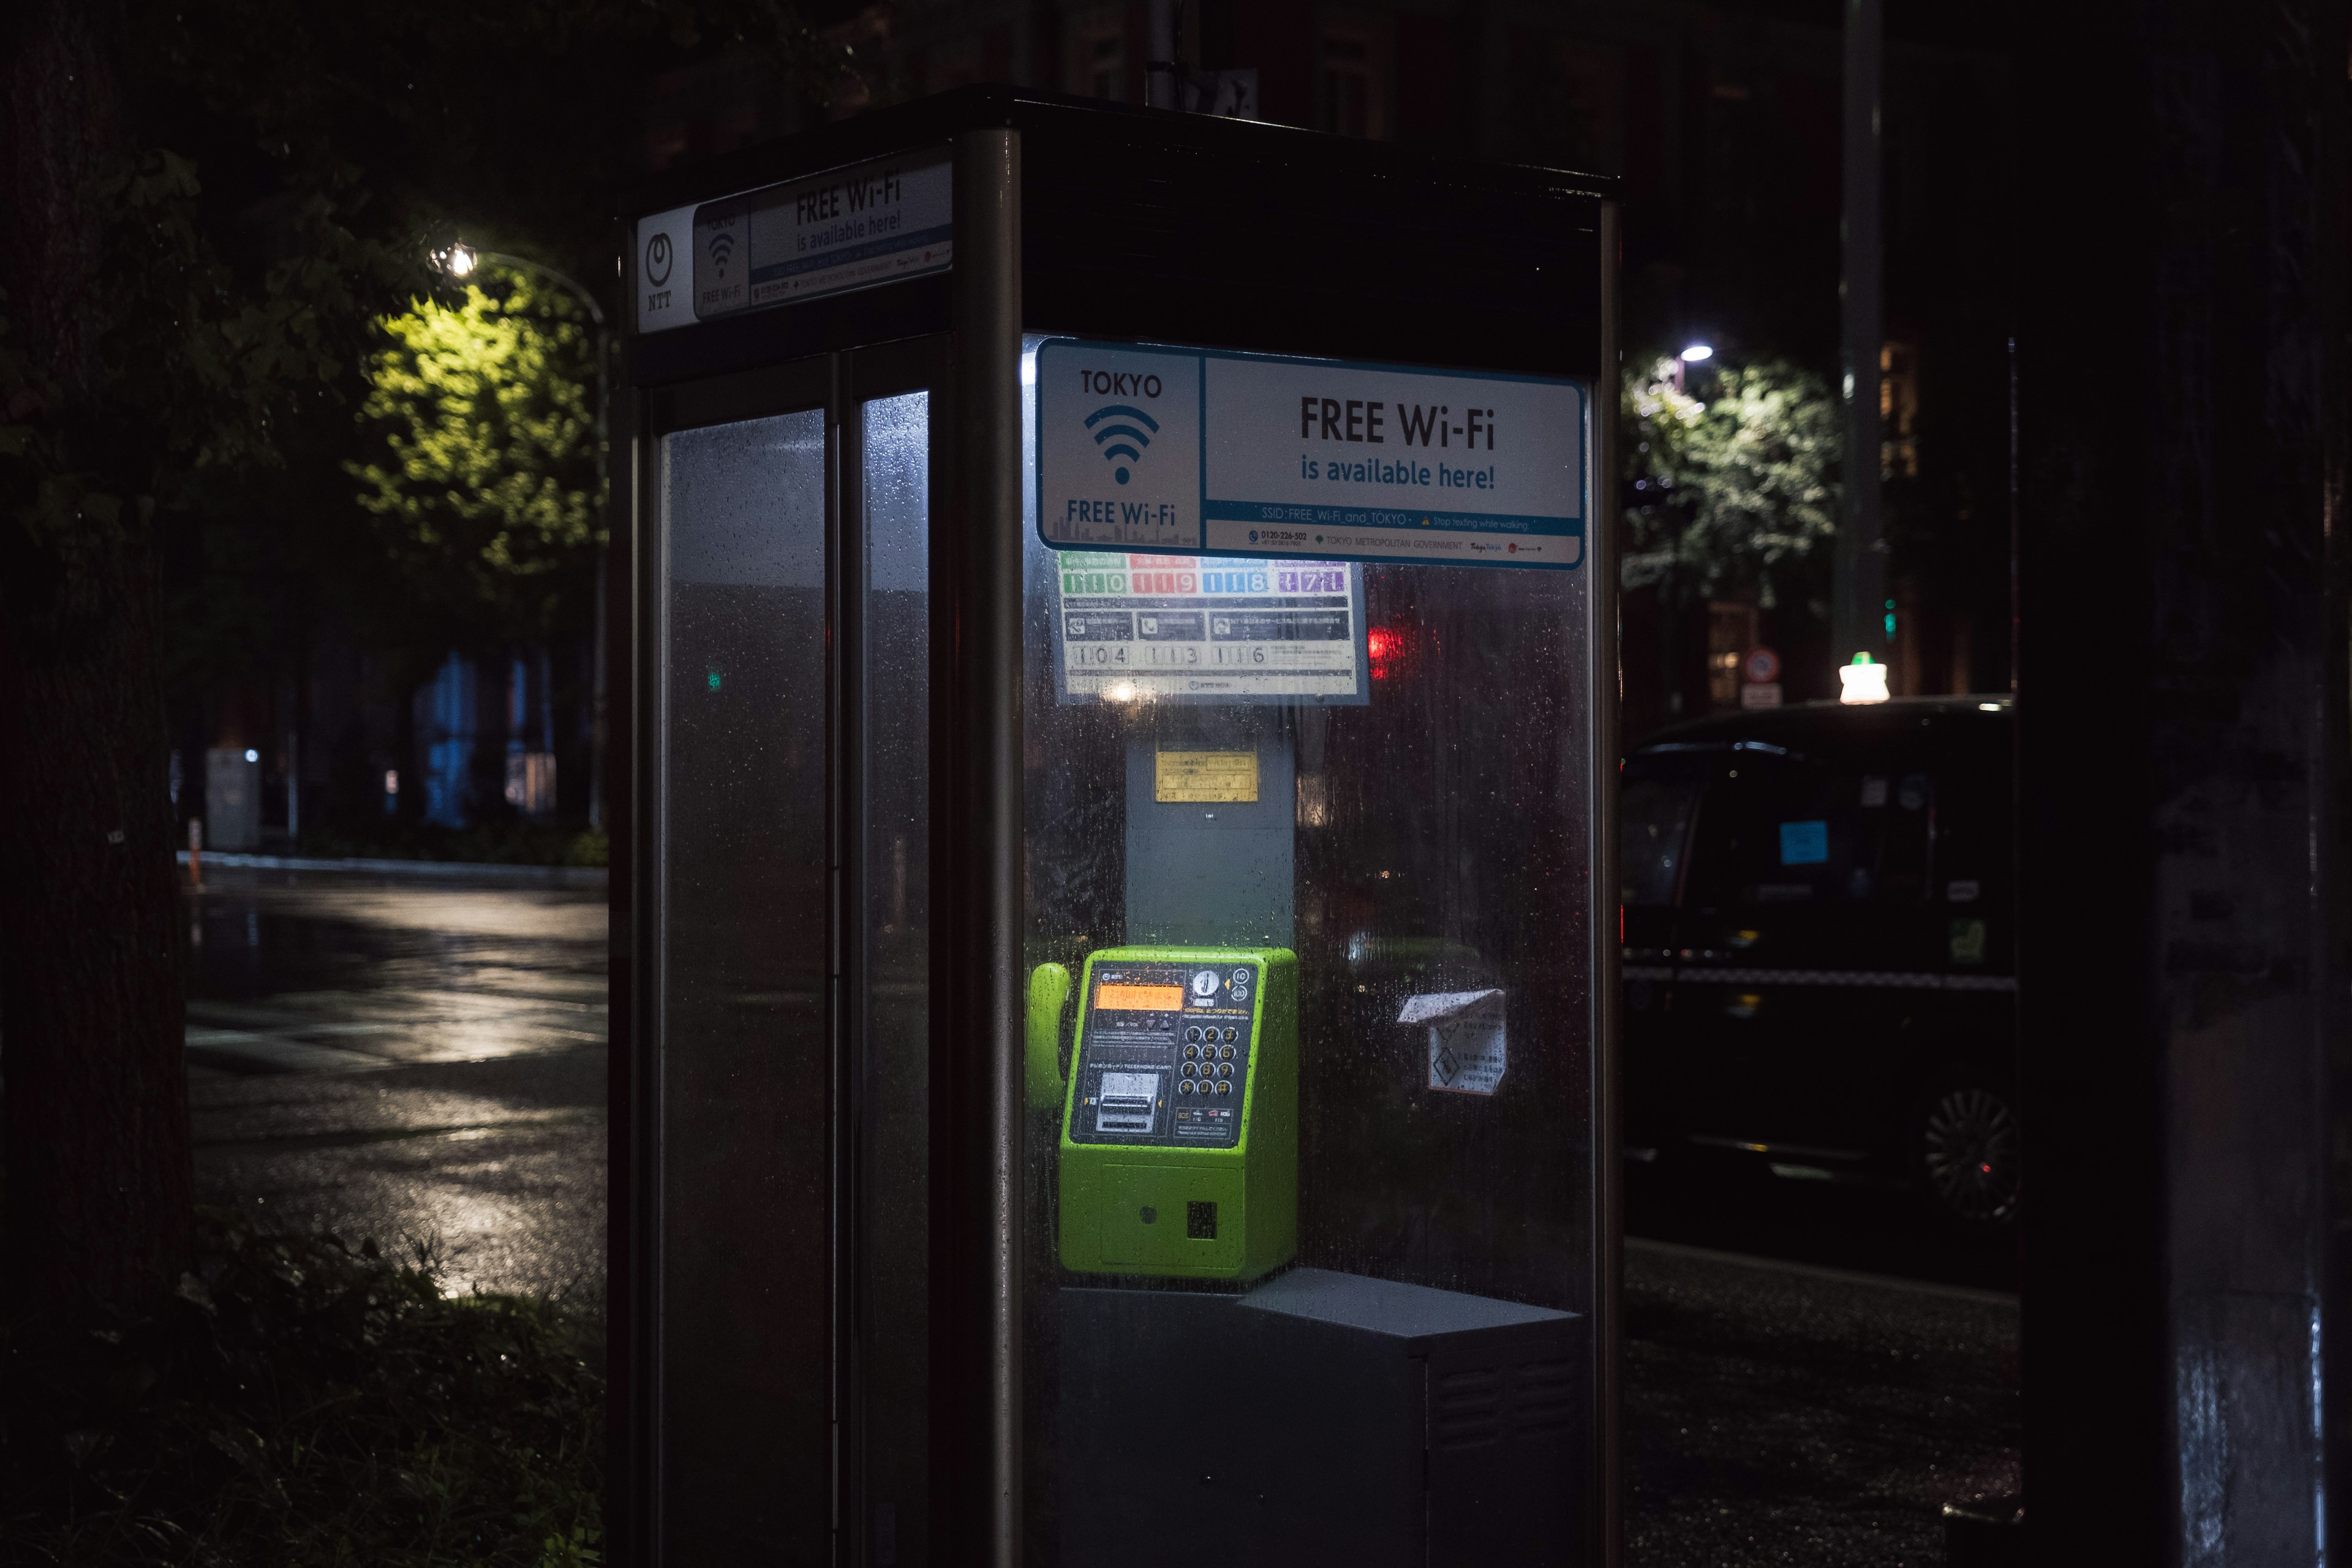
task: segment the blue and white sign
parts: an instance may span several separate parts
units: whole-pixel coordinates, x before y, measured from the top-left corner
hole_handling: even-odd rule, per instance
[[[645,218],[637,224],[636,320],[641,333],[693,323],[690,251],[693,242],[694,207],[687,206]]]
[[[946,149],[932,150],[864,164],[646,219],[639,224],[639,331],[651,331],[763,307],[787,304],[945,270],[952,264],[952,172]]]
[[[1581,563],[1589,485],[1590,399],[1579,382],[1056,339],[1039,343],[1034,357],[1037,526],[1045,542],[1060,549],[1137,549],[1180,553],[1573,568]]]

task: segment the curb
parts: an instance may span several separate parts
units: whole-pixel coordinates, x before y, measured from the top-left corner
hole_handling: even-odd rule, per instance
[[[202,856],[205,863],[225,868],[355,873],[426,878],[519,882],[561,887],[605,889],[609,884],[608,868],[448,862],[389,858],[301,858],[205,851]],[[190,860],[188,851],[175,851],[175,861],[184,867]]]

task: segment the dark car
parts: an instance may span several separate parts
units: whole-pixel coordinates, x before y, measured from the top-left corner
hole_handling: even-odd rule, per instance
[[[2011,710],[2008,698],[1954,697],[1858,705],[1816,704],[1713,717],[1662,731],[1627,757],[1622,782],[1625,1142],[1632,1159],[1674,1163],[1715,1151],[1760,1160],[1780,1175],[1910,1182],[1948,1219],[1979,1230],[2011,1224],[2019,1203],[2019,1133],[2015,1109]]]

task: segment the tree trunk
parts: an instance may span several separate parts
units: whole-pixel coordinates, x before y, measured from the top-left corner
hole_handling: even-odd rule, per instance
[[[168,1286],[185,1259],[193,1221],[176,887],[159,652],[160,595],[152,531],[129,506],[118,529],[86,519],[62,538],[32,533],[15,517],[0,516],[0,1044],[5,1052],[5,1190],[0,1207],[1,1278],[14,1305],[36,1307],[84,1299],[131,1300]],[[0,268],[13,334],[63,393],[58,407],[19,395],[5,416],[104,443],[106,413],[92,341],[104,302],[95,296],[102,222],[91,179],[126,142],[118,70],[100,26],[115,12],[63,0],[31,0],[12,23],[0,89]],[[21,468],[6,483],[10,510],[30,500]]]

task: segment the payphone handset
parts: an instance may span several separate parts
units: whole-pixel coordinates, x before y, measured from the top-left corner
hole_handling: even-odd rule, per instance
[[[1059,1249],[1063,1267],[1076,1272],[1245,1280],[1261,1277],[1296,1255],[1297,1202],[1297,957],[1285,948],[1139,947],[1097,951],[1084,966],[1070,1073],[1061,1093]],[[1059,1017],[1067,973],[1049,964],[1032,976],[1029,1077],[1033,1094],[1058,1074]]]

